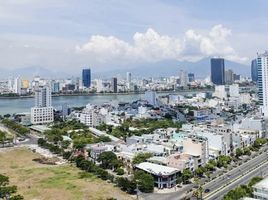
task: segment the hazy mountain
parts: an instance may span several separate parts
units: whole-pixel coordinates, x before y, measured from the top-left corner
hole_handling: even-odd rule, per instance
[[[25,78],[31,78],[35,76],[40,76],[44,78],[62,78],[70,76],[70,74],[63,72],[56,71],[50,70],[46,68],[42,67],[27,67],[23,68],[20,68],[12,70],[4,70],[2,74],[1,72],[0,78],[5,78],[9,76],[15,77],[18,76]]]
[[[165,76],[179,75],[179,71],[181,70],[185,70],[188,72],[194,72],[196,77],[205,77],[209,75],[210,73],[210,58],[206,58],[196,62],[181,61],[173,60],[168,60],[155,63],[151,63],[141,64],[132,68],[132,69],[113,70],[100,73],[98,73],[99,77],[100,75],[104,76],[108,76],[126,73],[128,71],[132,72],[133,75],[138,76],[148,77],[152,76],[156,77]],[[234,62],[226,60],[225,61],[225,69],[232,69],[236,74],[240,74],[246,76],[250,76],[250,68],[249,66]]]
[[[181,61],[173,60],[167,60],[154,63],[148,63],[129,66],[127,68],[123,67],[119,70],[109,70],[102,72],[94,72],[94,69],[92,69],[92,74],[93,78],[98,78],[103,77],[110,78],[111,76],[115,76],[120,75],[124,77],[126,72],[129,71],[135,76],[148,77],[173,76],[179,75],[179,70],[185,70],[190,73],[191,72],[195,73],[195,77],[207,77],[210,73],[210,58],[206,58],[196,62]],[[0,77],[3,78],[10,76],[19,76],[23,77],[28,78],[38,75],[45,78],[64,78],[74,76],[81,76],[81,70],[74,74],[66,72],[50,70],[46,68],[42,67],[27,67],[14,70],[1,70]],[[250,76],[250,67],[242,64],[226,60],[225,61],[225,69],[232,69],[235,73],[240,74],[246,76]],[[113,65],[109,67],[114,68]]]

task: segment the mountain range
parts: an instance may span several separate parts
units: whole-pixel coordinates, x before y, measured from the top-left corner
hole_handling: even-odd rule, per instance
[[[180,70],[184,70],[188,72],[194,73],[196,77],[203,78],[210,74],[210,58],[205,58],[196,62],[182,61],[172,60],[168,60],[152,63],[147,63],[135,65],[130,65],[127,67],[123,67],[120,69],[114,70],[110,70],[99,72],[94,72],[94,67],[92,70],[92,77],[101,77],[108,78],[112,76],[125,75],[126,72],[129,71],[135,76],[144,77],[155,77],[174,76],[178,76]],[[3,78],[10,76],[18,76],[30,78],[34,76],[38,75],[45,78],[64,78],[74,76],[81,76],[81,71],[76,71],[78,72],[73,74],[71,73],[53,70],[43,67],[26,67],[24,68],[20,68],[13,70],[1,70],[0,77]],[[240,74],[246,76],[250,76],[250,66],[242,64],[227,60],[225,60],[225,69],[232,69],[236,74]],[[110,68],[114,68],[112,65]]]

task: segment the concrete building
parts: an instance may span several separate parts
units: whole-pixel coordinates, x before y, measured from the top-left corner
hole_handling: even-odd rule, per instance
[[[154,180],[155,186],[159,188],[159,189],[166,188],[170,188],[176,186],[176,180],[178,175],[180,171],[178,169],[161,165],[156,164],[147,162],[143,162],[135,166],[135,168],[142,170],[150,174],[154,177]]]
[[[50,123],[54,121],[54,116],[52,104],[51,90],[49,86],[45,86],[41,87],[40,85],[35,91],[35,106],[31,108],[31,123],[34,124],[43,124]]]
[[[189,154],[195,156],[199,156],[200,158],[200,160],[198,162],[198,166],[201,166],[207,163],[209,158],[209,151],[208,144],[208,140],[207,138],[195,135],[190,135],[189,137],[184,140],[183,141],[183,153]]]
[[[237,84],[233,84],[229,86],[229,93],[230,97],[239,97],[239,85]]]
[[[188,73],[186,71],[182,70],[180,72],[179,78],[180,76],[180,86],[184,87],[187,86],[188,82],[189,82],[188,77]]]
[[[158,105],[157,100],[157,95],[155,91],[146,91],[144,96],[146,101],[151,105],[156,106]]]
[[[225,84],[232,84],[234,81],[234,74],[232,70],[230,69],[229,69],[225,71]]]
[[[262,200],[268,200],[268,178],[266,178],[264,179],[253,186],[253,196],[255,199]]]
[[[15,93],[19,95],[21,94],[21,90],[22,86],[21,78],[20,77],[16,77],[14,80],[14,84],[13,89],[14,93]]]
[[[95,109],[92,105],[88,104],[84,110],[80,113],[77,113],[77,117],[80,122],[90,127],[95,127],[105,122],[105,116],[99,113],[99,110]]]
[[[225,86],[223,85],[218,85],[216,86],[215,87],[215,92],[213,93],[213,97],[216,97],[220,99],[226,99],[227,97],[227,93],[225,89]]]
[[[258,72],[258,95],[259,99],[260,109],[261,112],[264,117],[268,117],[268,51],[266,51],[266,52],[262,54],[258,54],[257,60]]]

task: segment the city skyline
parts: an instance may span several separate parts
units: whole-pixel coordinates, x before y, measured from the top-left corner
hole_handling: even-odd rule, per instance
[[[256,56],[256,51],[261,52],[265,50],[266,29],[261,24],[266,15],[264,8],[268,4],[264,1],[243,2],[243,8],[237,14],[233,11],[238,9],[243,1],[216,3],[209,1],[196,1],[195,3],[188,1],[175,2],[153,1],[144,2],[140,1],[136,3],[117,1],[106,3],[99,1],[79,1],[76,5],[69,1],[45,2],[39,1],[26,0],[22,1],[3,1],[0,5],[1,12],[0,17],[0,24],[4,27],[0,29],[1,52],[3,56],[0,62],[0,67],[4,74],[5,70],[21,69],[25,67],[42,67],[52,70],[73,72],[80,69],[84,66],[92,66],[92,70],[99,71],[120,70],[143,64],[149,65],[158,62],[170,60],[183,61],[196,61],[203,58],[217,56],[233,61],[249,65],[251,60]],[[253,6],[258,8],[258,12],[247,15]],[[146,15],[149,8],[151,15]],[[252,48],[244,48],[248,45]],[[206,12],[209,8],[210,12]]]

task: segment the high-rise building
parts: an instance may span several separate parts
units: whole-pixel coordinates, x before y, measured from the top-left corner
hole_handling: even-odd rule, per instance
[[[190,83],[195,81],[195,77],[194,73],[188,73],[188,79]]]
[[[82,74],[82,78],[83,86],[87,88],[89,88],[91,85],[91,69],[89,68],[87,69],[83,69]]]
[[[266,52],[262,54],[258,54],[257,58],[258,74],[258,93],[260,108],[262,114],[266,117],[268,117],[268,51],[264,51]]]
[[[251,75],[252,81],[257,82],[258,78],[258,70],[257,61],[255,58],[253,61],[252,59],[251,66]]]
[[[117,93],[118,89],[117,91],[117,78],[115,77],[113,77],[111,81],[111,88],[113,93]]]
[[[20,95],[21,93],[21,81],[20,77],[16,77],[14,80],[14,91],[13,89],[14,93],[15,93]]]
[[[59,93],[60,91],[60,83],[58,81],[52,80],[51,83],[51,87],[52,93]]]
[[[154,91],[146,91],[144,96],[146,101],[151,105],[156,106],[158,105],[157,96],[156,92]]]
[[[184,86],[182,87],[187,86],[188,82],[188,75],[186,71],[182,70],[180,72],[180,86]]]
[[[230,69],[229,69],[225,71],[225,84],[228,84],[229,85],[233,83],[234,81],[234,74],[232,70]]]
[[[22,80],[22,88],[24,89],[28,89],[29,87],[29,80],[24,80],[26,79]]]
[[[77,90],[77,92],[80,88],[80,78],[78,76],[75,81],[75,90]]]
[[[54,121],[54,117],[52,103],[51,90],[49,86],[37,86],[35,90],[35,106],[31,108],[31,123],[34,124],[43,124],[50,123]]]
[[[126,79],[127,83],[131,83],[132,79],[132,77],[131,72],[127,72],[126,75]]]
[[[224,59],[222,58],[212,58],[211,61],[211,82],[216,85],[224,85],[225,77],[225,70]]]
[[[103,81],[101,79],[97,79],[96,82],[96,90],[99,94],[99,92],[103,92],[104,88],[103,85]]]

